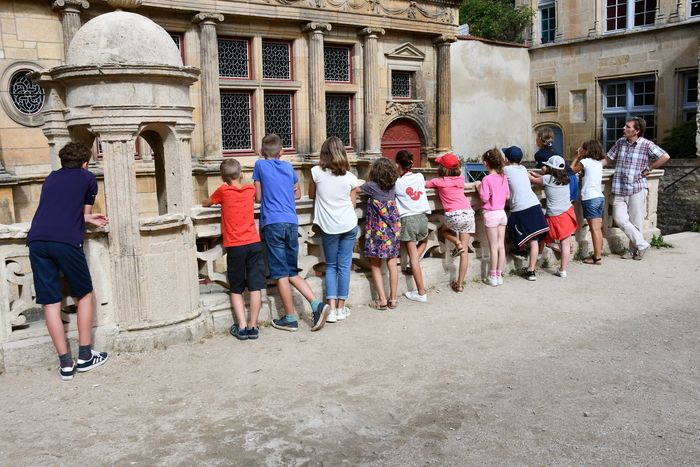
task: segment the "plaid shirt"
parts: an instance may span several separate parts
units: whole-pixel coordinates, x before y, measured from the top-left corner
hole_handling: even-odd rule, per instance
[[[644,170],[648,169],[650,160],[655,160],[665,154],[665,151],[651,141],[640,136],[632,145],[624,137],[617,140],[613,147],[608,151],[607,155],[609,159],[616,161],[616,165],[612,183],[612,193],[616,195],[627,196],[635,194],[648,187],[646,178],[641,175]]]

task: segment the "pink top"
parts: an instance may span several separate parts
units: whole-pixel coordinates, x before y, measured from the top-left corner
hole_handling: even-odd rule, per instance
[[[432,188],[436,189],[445,212],[464,210],[472,210],[470,202],[464,193],[464,180],[462,176],[453,176],[449,177],[436,178],[426,181],[425,188]]]
[[[496,173],[492,173],[483,178],[480,185],[479,194],[483,203],[482,208],[489,211],[500,210],[504,209],[506,201],[510,195],[510,192],[506,175],[500,175]]]

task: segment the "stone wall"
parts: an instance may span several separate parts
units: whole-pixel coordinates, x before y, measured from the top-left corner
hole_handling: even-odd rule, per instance
[[[694,225],[700,225],[700,159],[688,160],[676,160],[672,160],[663,167],[665,174],[661,181],[658,205],[658,226],[663,235],[692,230]]]

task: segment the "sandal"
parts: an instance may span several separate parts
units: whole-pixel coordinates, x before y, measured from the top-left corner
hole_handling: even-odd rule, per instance
[[[465,250],[462,244],[458,244],[451,252],[451,256],[454,258],[460,256]]]
[[[602,257],[595,258],[594,256],[590,256],[590,257],[584,259],[581,261],[585,264],[598,265],[602,265]]]
[[[462,293],[464,290],[464,289],[463,285],[455,281],[454,280],[451,284],[451,287],[454,292],[458,293]]]
[[[398,300],[396,299],[391,299],[387,301],[387,307],[390,309],[396,309],[398,306]]]
[[[378,299],[376,299],[371,302],[370,302],[368,306],[376,310],[386,310],[388,305],[388,302],[381,303]]]

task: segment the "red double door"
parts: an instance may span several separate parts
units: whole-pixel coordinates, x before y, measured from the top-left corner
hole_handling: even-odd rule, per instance
[[[384,157],[394,160],[397,153],[401,150],[406,150],[412,154],[414,167],[421,167],[421,142],[419,133],[414,124],[410,121],[406,119],[400,119],[391,123],[382,136],[381,145],[381,152]]]

